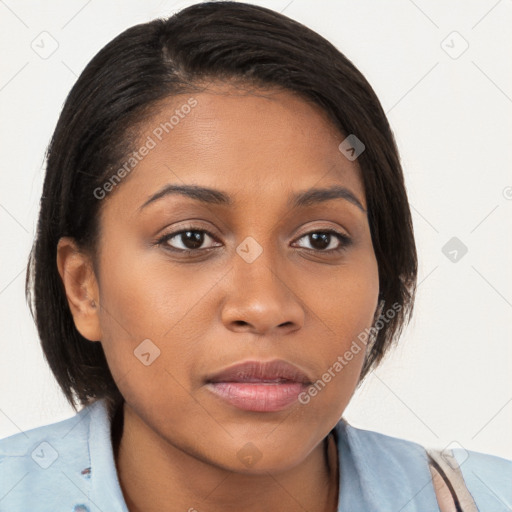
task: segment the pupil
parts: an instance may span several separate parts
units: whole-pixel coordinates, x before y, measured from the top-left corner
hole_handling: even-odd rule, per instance
[[[201,247],[204,238],[204,234],[200,232],[191,231],[187,231],[182,234],[184,245],[189,249],[196,249]]]
[[[314,233],[309,235],[310,237],[311,244],[314,248],[319,249],[324,249],[329,246],[330,238],[330,233]]]

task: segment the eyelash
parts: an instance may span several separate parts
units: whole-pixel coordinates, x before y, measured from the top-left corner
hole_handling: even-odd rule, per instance
[[[335,236],[339,240],[340,244],[338,248],[334,249],[324,250],[306,249],[307,251],[311,251],[316,253],[337,254],[347,249],[352,244],[352,239],[346,235],[331,229],[318,229],[303,234],[298,240],[312,234],[330,234]],[[214,240],[217,241],[215,236],[209,231],[205,229],[192,226],[164,235],[156,241],[156,245],[163,245],[170,240],[181,234],[188,232],[196,232],[205,233]],[[217,247],[213,247],[204,249],[177,249],[168,245],[166,245],[165,249],[176,253],[186,253],[190,254],[207,251]]]

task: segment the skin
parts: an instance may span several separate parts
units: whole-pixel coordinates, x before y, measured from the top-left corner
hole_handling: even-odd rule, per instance
[[[124,428],[116,461],[120,483],[130,511],[191,510],[207,511],[262,511],[335,511],[338,495],[335,448],[325,454],[326,436],[339,420],[356,387],[364,359],[363,349],[306,406],[297,402],[280,412],[249,412],[238,409],[215,396],[205,386],[204,378],[240,361],[284,359],[298,366],[315,380],[320,379],[365,328],[371,327],[378,300],[378,270],[368,225],[365,194],[357,161],[349,161],[337,148],[345,136],[338,132],[322,110],[289,92],[271,90],[248,93],[218,84],[193,96],[198,103],[103,201],[98,275],[94,273],[89,255],[79,251],[71,238],[60,239],[57,261],[77,329],[89,340],[102,343],[111,372],[124,398]],[[179,195],[168,195],[140,210],[141,205],[167,184],[194,184],[219,189],[233,197],[233,206],[207,204]],[[364,211],[342,197],[300,208],[287,206],[288,195],[314,187],[326,187],[343,185],[360,201]],[[193,248],[180,234],[158,246],[157,238],[190,227],[210,230],[216,239],[206,235],[195,256],[184,256],[165,248]],[[184,95],[162,101],[158,113],[143,126],[141,142],[192,96]],[[333,228],[353,241],[341,251],[331,252],[342,243],[333,235],[324,250],[306,234],[319,232]],[[147,338],[159,348],[161,354],[146,367],[133,352]],[[264,251],[249,264],[235,250],[250,235]],[[248,442],[261,458],[249,468],[237,454]]]

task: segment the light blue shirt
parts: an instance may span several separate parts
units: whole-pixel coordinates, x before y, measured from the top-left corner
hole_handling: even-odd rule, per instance
[[[0,512],[128,512],[117,475],[111,439],[111,425],[105,401],[100,400],[84,408],[71,418],[16,434],[0,440]],[[343,419],[336,425],[340,471],[339,512],[439,512],[425,449],[416,443],[353,427]],[[471,451],[453,450],[467,486],[480,512],[501,512],[512,509],[512,461]]]

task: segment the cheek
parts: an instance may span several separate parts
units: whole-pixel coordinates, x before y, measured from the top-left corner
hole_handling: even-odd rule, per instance
[[[136,241],[111,234],[102,254],[100,280],[100,319],[102,334],[102,343],[109,366],[116,381],[123,379],[130,371],[130,382],[135,381],[141,389],[150,386],[163,390],[159,383],[172,381],[173,376],[187,387],[193,374],[194,355],[197,351],[197,341],[213,319],[206,297],[225,272],[225,267],[205,272],[194,271],[191,266],[179,268],[176,262],[171,263],[158,249],[141,248]],[[148,367],[143,363],[153,361]],[[118,387],[127,386],[121,382]]]
[[[373,251],[360,250],[353,254],[347,264],[339,267],[334,275],[327,276],[318,281],[322,285],[316,287],[311,308],[317,317],[318,322],[322,324],[322,331],[331,341],[327,343],[319,343],[319,347],[324,347],[328,354],[343,353],[346,349],[357,336],[371,326],[378,303],[379,285],[378,267]]]
[[[377,262],[372,251],[359,254],[352,264],[340,269],[338,277],[324,280],[322,288],[315,294],[316,300],[311,306],[312,311],[318,312],[318,338],[315,342],[315,355],[322,364],[322,375],[316,391],[323,396],[318,402],[338,404],[341,412],[348,402],[357,384],[365,356],[369,329],[372,325],[378,303],[379,281]]]
[[[190,273],[172,271],[172,266],[153,249],[146,248],[142,250],[135,240],[120,241],[113,238],[105,248],[100,282],[101,302],[104,312],[102,325],[110,334],[120,333],[122,337],[129,336],[132,341],[155,338],[159,338],[174,327],[197,299],[196,294],[201,293],[196,284],[187,279],[194,276]]]

